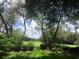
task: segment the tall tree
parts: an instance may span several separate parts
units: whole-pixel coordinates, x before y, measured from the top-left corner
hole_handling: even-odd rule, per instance
[[[3,16],[4,8],[3,6],[4,2],[0,4],[0,8],[1,6],[0,10],[0,14],[1,22],[4,24],[7,37],[8,37],[9,31],[8,33],[8,28]]]

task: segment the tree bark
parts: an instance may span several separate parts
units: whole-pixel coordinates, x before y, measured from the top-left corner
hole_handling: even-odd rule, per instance
[[[57,41],[56,40],[57,33],[59,29],[61,17],[61,15],[57,24],[57,28],[54,34],[53,42]]]
[[[10,36],[14,35],[13,34],[13,24],[11,24],[10,27]]]
[[[24,17],[24,32],[23,37],[25,37],[26,31],[26,19]]]
[[[40,21],[41,25],[41,29],[43,37],[44,43],[47,43],[45,35],[43,26],[43,22],[41,21]]]
[[[0,16],[3,24],[4,24],[6,33],[6,36],[9,37],[8,27],[4,19],[2,14],[0,12]]]

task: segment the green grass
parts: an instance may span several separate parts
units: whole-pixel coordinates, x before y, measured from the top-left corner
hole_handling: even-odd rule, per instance
[[[32,50],[34,51],[27,51],[23,52],[23,51],[18,52],[14,52],[13,50],[13,52],[9,52],[9,55],[4,59],[20,59],[23,58],[21,59],[25,59],[29,58],[27,59],[34,58],[39,58],[43,56],[47,56],[49,52],[49,51],[36,50]],[[22,58],[20,58],[20,57],[21,57]],[[24,58],[24,57],[25,57],[26,58]]]
[[[75,45],[65,44],[58,44],[58,46],[63,47],[67,47],[74,48],[79,47],[79,45]]]
[[[33,43],[34,47],[39,47],[42,42],[40,41],[24,41],[22,45],[27,45],[29,43]],[[57,45],[62,46],[72,47],[73,48],[78,47],[78,45],[74,45],[64,44],[58,44],[57,42]]]
[[[74,56],[70,56],[60,53],[55,53],[51,51],[47,50],[34,49],[33,51],[28,51],[22,52],[24,51],[16,52],[12,51],[14,52],[8,52],[8,56],[4,57],[4,59],[79,59],[79,57]],[[40,47],[41,42],[39,41],[25,41],[24,40],[23,45],[27,45],[29,43],[33,43],[34,47]],[[65,44],[61,44],[59,45],[63,46],[76,47],[76,45],[69,45]]]
[[[61,54],[54,53],[50,51],[45,50],[47,51],[39,50],[32,50],[34,51],[29,52],[31,51],[21,52],[23,51],[17,52],[10,52],[8,56],[3,59],[79,59],[78,57],[73,56],[69,56]]]
[[[23,45],[27,45],[29,43],[33,43],[34,47],[39,47],[41,43],[40,41],[25,41],[24,40]]]
[[[78,47],[78,45],[69,45],[65,44],[65,46],[73,48]]]

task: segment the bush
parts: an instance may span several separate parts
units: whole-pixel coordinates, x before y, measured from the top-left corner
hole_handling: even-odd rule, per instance
[[[47,49],[47,44],[40,44],[40,49],[44,49],[42,50]]]
[[[7,55],[7,53],[3,51],[0,51],[0,58],[3,59],[3,57]]]
[[[63,47],[63,51],[70,54],[78,55],[79,53],[79,47],[73,47],[75,48],[71,47]]]
[[[34,48],[33,42],[31,41],[26,44],[28,45],[22,45],[21,48],[22,51],[32,51]]]
[[[4,36],[6,35],[1,35],[0,33],[0,51],[5,51],[5,52],[9,51],[13,51],[11,50],[15,48],[17,50],[19,50],[19,46],[21,46],[22,42],[21,38],[22,40],[22,35],[18,34],[14,35],[8,38]]]
[[[32,51],[34,48],[33,41],[32,43],[31,41],[27,43],[27,50],[28,50]]]
[[[27,51],[27,48],[24,44],[21,48],[22,51]]]

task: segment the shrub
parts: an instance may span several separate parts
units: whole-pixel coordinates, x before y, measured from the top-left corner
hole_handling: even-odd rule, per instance
[[[47,44],[40,44],[40,49],[44,49],[43,50],[47,48]]]
[[[22,45],[21,48],[22,51],[32,51],[34,48],[33,42],[29,41],[31,42],[27,42],[27,45]]]
[[[32,51],[34,48],[34,46],[32,42],[31,41],[27,43],[27,50],[28,50]]]
[[[3,59],[3,57],[7,55],[7,53],[3,51],[0,51],[0,58]]]
[[[26,45],[23,45],[21,48],[22,51],[27,51],[27,49]]]
[[[78,55],[79,53],[79,47],[63,47],[63,51],[70,54]]]

